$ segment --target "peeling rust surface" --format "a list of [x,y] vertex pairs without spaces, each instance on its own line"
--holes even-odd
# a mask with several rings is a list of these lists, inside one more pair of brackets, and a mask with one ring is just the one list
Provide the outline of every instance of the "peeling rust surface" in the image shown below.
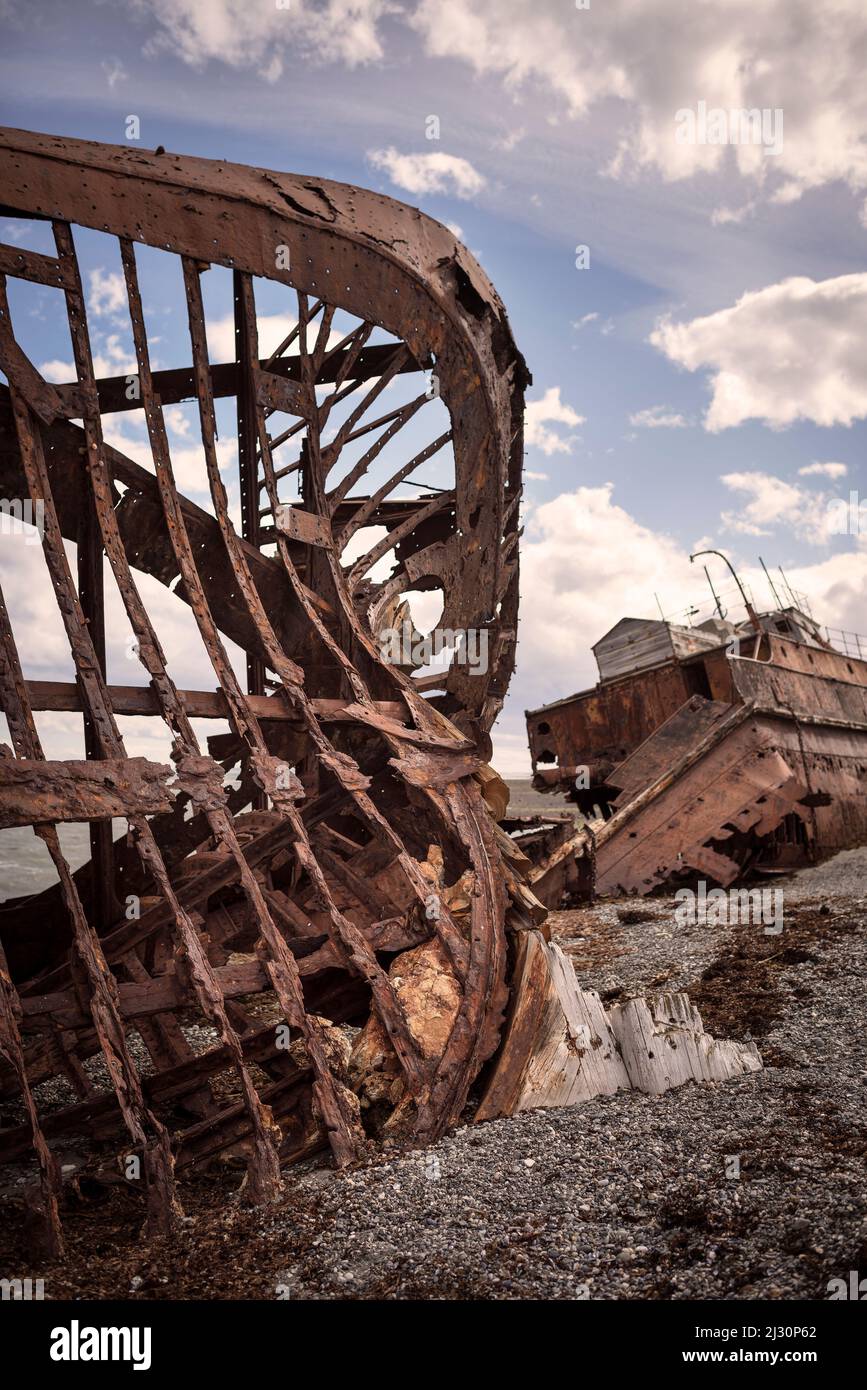
[[[30,679],[28,641],[0,597],[0,692],[13,746],[0,748],[0,826],[30,824],[47,846],[58,881],[34,897],[5,903],[0,938],[0,1097],[21,1103],[23,1121],[0,1131],[0,1159],[34,1155],[34,1180],[26,1189],[48,1249],[60,1250],[59,1183],[51,1142],[84,1128],[139,1158],[144,1208],[152,1231],[169,1231],[183,1201],[177,1175],[229,1152],[246,1156],[248,1199],[266,1202],[278,1192],[281,1166],[328,1145],[339,1166],[359,1160],[384,1133],[420,1143],[436,1139],[464,1108],[471,1085],[498,1045],[507,994],[506,928],[519,929],[539,908],[490,813],[489,735],[514,666],[523,391],[529,379],[494,287],[447,230],[412,208],[354,187],[226,164],[7,130],[0,132],[0,182],[6,215],[50,222],[55,256],[0,246],[0,493],[40,504],[43,555],[75,669],[75,684]],[[131,402],[124,378],[97,380],[76,243],[77,226],[112,237],[122,266],[138,391]],[[458,661],[425,680],[385,659],[382,631],[411,618],[406,594],[442,589],[441,628],[483,633],[489,662],[477,671]],[[50,287],[64,299],[76,380],[49,384],[19,346],[5,291],[8,278]],[[142,245],[177,258],[190,365],[154,371],[139,278]],[[175,683],[140,581],[153,575],[190,609],[213,673],[211,689],[183,690]],[[194,400],[211,506],[203,509],[178,491],[165,408]],[[211,266],[230,269],[235,293],[236,362],[210,362],[201,282]],[[117,587],[146,684],[126,687],[107,682],[103,571]],[[86,760],[46,761],[33,712],[41,710],[79,711],[86,731]],[[242,522],[236,528],[217,448],[217,401],[236,397]],[[160,721],[169,734],[172,767],[128,756],[118,717],[133,713]],[[268,358],[259,349],[261,279],[291,296],[295,328]],[[104,413],[142,411],[153,471],[106,444]],[[93,859],[74,873],[63,856],[55,825],[71,819],[92,821]],[[33,1087],[63,1076],[76,1099],[42,1120]],[[451,483],[432,488],[422,476],[433,460],[454,465]],[[195,1053],[184,1030],[192,1010],[211,1041]],[[201,742],[193,718],[219,718],[229,727]],[[414,376],[419,388],[403,405],[388,390]],[[236,674],[228,641],[247,653],[247,683]],[[91,1059],[104,1061],[108,1089],[92,1080]],[[129,834],[112,842],[111,817],[124,816]]]

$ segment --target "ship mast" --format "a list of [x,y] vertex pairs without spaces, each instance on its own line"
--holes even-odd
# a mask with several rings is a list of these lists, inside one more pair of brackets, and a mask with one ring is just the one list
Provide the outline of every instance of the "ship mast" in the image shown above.
[[757,631],[762,629],[757,615],[732,564],[721,551],[713,549],[706,549],[690,554],[690,563],[694,562],[698,558],[704,555],[714,554],[724,561],[731,573],[737,585],[747,612]]

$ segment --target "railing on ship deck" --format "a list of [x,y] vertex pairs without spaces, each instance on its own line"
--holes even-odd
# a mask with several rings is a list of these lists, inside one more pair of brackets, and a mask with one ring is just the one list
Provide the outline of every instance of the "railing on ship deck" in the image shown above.
[[864,635],[840,629],[825,627],[823,631],[827,641],[840,652],[847,656],[852,656],[862,660],[867,660],[867,639]]

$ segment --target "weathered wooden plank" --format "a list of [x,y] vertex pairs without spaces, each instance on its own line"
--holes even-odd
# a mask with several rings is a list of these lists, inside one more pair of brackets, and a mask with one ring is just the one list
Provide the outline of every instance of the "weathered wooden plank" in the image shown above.
[[761,1069],[762,1062],[754,1042],[743,1043],[715,1039],[704,1031],[700,1014],[684,993],[668,993],[644,999],[636,998],[612,1007],[608,1016],[625,1064],[631,1086],[648,1094],[659,1094],[690,1081],[720,1082]]
[[758,1070],[763,1065],[755,1044],[715,1040],[704,1032],[700,1016],[683,992],[630,1000],[606,1012],[597,993],[579,988],[571,963],[556,944],[546,943],[539,932],[527,931],[517,937],[512,999],[500,1053],[475,1117],[477,1122],[532,1109],[579,1104],[599,1095],[632,1088],[656,1095],[688,1081],[722,1081]]

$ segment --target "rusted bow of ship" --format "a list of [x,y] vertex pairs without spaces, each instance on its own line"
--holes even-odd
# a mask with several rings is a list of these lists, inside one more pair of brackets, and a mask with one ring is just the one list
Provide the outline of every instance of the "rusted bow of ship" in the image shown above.
[[[0,1098],[4,1105],[0,1160],[32,1166],[22,1190],[50,1248],[61,1249],[59,1145],[87,1134],[94,1165],[138,1184],[151,1231],[167,1231],[180,1205],[183,1169],[242,1154],[252,1201],[272,1198],[283,1166],[328,1144],[339,1166],[354,1162],[385,1136],[426,1143],[455,1121],[499,1039],[507,992],[507,924],[527,925],[529,897],[489,808],[501,789],[487,767],[490,731],[514,664],[523,393],[528,378],[497,295],[477,263],[446,229],[409,207],[355,187],[239,166],[5,130],[0,136],[1,209],[44,240],[0,245],[0,490],[34,525],[70,656],[67,681],[32,679],[40,640],[0,594],[0,693],[10,741],[0,747],[0,827],[33,827],[54,867],[51,887],[4,903],[0,923]],[[114,262],[134,368],[112,378],[97,362],[82,246],[98,236]],[[411,630],[415,595],[441,595],[443,632],[470,635],[484,658],[418,674],[416,658],[394,661],[382,634]],[[190,616],[214,678],[181,689],[158,630],[172,604]],[[25,350],[28,293],[69,333],[69,380],[37,367]],[[157,275],[184,336],[183,366],[163,367],[151,291]],[[175,408],[194,411],[198,500],[180,490]],[[42,715],[52,711],[81,733],[76,759],[47,757]],[[215,356],[205,308],[221,292],[230,308],[233,352]],[[88,822],[92,856],[73,870],[58,826]],[[126,745],[143,720],[162,732],[165,757],[130,756]],[[147,454],[130,457],[117,423],[139,426]],[[278,343],[260,341],[268,314],[288,321]],[[41,1084],[60,1078],[65,1102],[42,1105]],[[118,682],[117,648],[126,646],[125,682]]]

